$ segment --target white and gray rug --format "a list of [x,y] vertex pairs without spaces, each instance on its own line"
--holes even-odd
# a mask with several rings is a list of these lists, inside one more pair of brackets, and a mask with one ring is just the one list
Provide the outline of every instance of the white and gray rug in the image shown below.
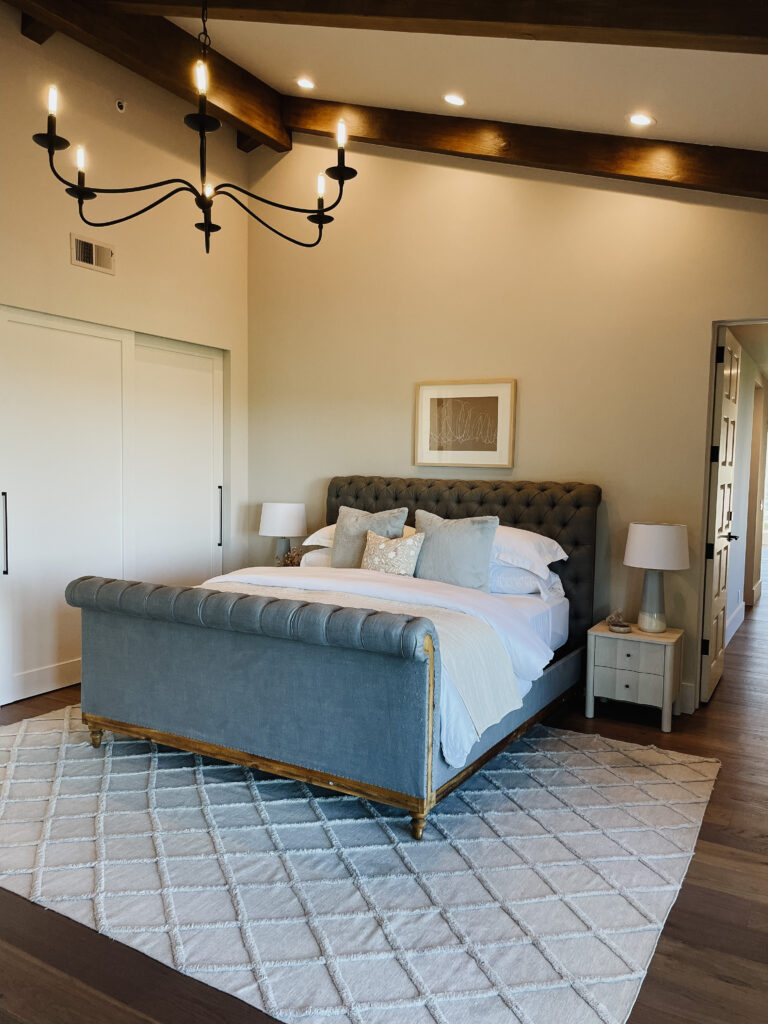
[[91,748],[75,707],[0,729],[0,885],[80,921],[286,1021],[363,1024],[622,1024],[627,1020],[662,929],[686,872],[719,763],[714,760],[537,726],[437,807],[419,844],[410,838],[409,819],[393,809],[128,738],[107,737],[100,751]]

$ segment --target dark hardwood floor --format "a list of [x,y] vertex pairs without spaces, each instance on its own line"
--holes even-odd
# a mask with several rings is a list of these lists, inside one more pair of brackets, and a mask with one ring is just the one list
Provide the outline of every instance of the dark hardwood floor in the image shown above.
[[[562,710],[549,724],[720,758],[723,765],[706,814],[692,865],[667,922],[629,1024],[735,1024],[766,1019],[768,998],[768,594],[746,620],[727,650],[725,674],[709,705],[692,716],[675,717],[671,735],[659,732],[659,712],[611,702],[599,705],[597,719],[586,721],[580,705]],[[234,1024],[258,1024],[272,1018],[86,928],[0,889],[0,1024]],[[0,724],[9,723],[78,701],[77,686],[0,709]]]

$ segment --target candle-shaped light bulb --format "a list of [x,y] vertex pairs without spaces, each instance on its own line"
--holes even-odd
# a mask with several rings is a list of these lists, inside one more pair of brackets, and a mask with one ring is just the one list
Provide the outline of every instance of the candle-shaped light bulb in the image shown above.
[[338,148],[343,149],[347,143],[347,128],[346,123],[343,119],[338,121],[336,136]]
[[317,198],[320,200],[324,199],[326,192],[326,178],[324,173],[319,173],[317,179]]
[[208,71],[207,66],[203,60],[198,60],[195,66],[195,80],[198,93],[202,96],[206,96],[208,89]]
[[85,172],[85,151],[83,146],[78,146],[76,152],[76,165],[78,172]]
[[48,93],[48,114],[55,117],[57,113],[58,99],[58,90],[56,85],[50,85]]
[[206,198],[211,199],[214,193],[214,187],[210,184],[206,183],[203,188],[203,191]]

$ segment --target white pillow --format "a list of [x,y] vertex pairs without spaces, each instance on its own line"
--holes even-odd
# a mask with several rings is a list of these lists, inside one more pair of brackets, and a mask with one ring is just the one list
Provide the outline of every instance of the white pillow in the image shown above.
[[[336,524],[332,524],[324,527],[318,530],[304,540],[303,546],[310,547],[314,546],[326,548],[333,548]],[[408,537],[413,535],[416,531],[414,527],[404,526],[402,537]]]
[[304,554],[300,562],[300,567],[309,567],[313,566],[320,567],[331,567],[331,551],[328,547],[316,550],[310,551]]
[[489,589],[491,594],[506,595],[528,595],[539,594],[544,600],[564,596],[564,592],[560,578],[556,573],[550,571],[547,578],[543,579],[528,570],[493,562],[490,567],[489,580]]
[[304,540],[303,545],[308,547],[313,546],[317,546],[327,548],[332,548],[335,531],[335,524],[321,528]]
[[495,534],[490,564],[498,563],[528,570],[542,579],[547,579],[550,571],[549,564],[556,561],[567,560],[567,554],[557,542],[550,538],[534,532],[506,526],[499,526]]

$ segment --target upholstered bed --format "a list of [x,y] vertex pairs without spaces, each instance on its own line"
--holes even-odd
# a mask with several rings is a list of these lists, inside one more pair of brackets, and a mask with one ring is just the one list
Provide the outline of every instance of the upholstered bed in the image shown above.
[[328,488],[327,523],[335,523],[342,505],[371,512],[407,506],[411,524],[417,508],[451,519],[495,514],[502,525],[515,526],[554,538],[568,554],[568,560],[554,565],[569,603],[568,639],[516,709],[483,731],[461,765],[447,763],[440,746],[441,653],[437,630],[428,615],[366,610],[365,597],[356,608],[315,601],[84,577],[67,587],[67,602],[82,609],[83,646],[82,713],[96,746],[107,728],[399,807],[411,813],[413,835],[420,839],[429,810],[509,741],[549,713],[581,677],[586,629],[592,624],[596,515],[601,495],[599,487],[576,483],[402,479],[359,477],[333,478]]

